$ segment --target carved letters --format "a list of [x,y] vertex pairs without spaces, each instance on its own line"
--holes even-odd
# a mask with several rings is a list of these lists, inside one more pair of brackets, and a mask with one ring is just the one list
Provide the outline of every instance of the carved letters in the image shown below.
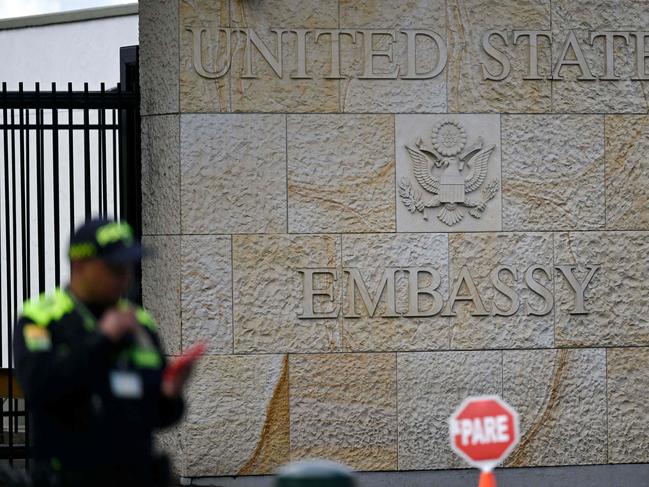
[[[348,76],[363,79],[428,79],[437,77],[443,73],[448,61],[447,41],[438,33],[430,30],[406,29],[395,30],[359,29],[302,29],[276,28],[262,34],[251,28],[231,28],[186,26],[185,31],[191,33],[193,69],[200,77],[211,79],[223,77],[231,70],[234,45],[243,47],[243,65],[241,71],[233,75],[246,79],[258,78],[260,66],[267,65],[278,78],[313,79],[314,75],[309,69],[309,51],[317,44],[330,44],[329,72],[323,77],[327,79],[341,79],[349,77],[341,74],[341,48],[343,37],[359,52],[358,71]],[[563,80],[565,71],[571,67],[578,71],[577,81],[608,81],[621,79],[616,70],[615,44],[623,42],[627,56],[635,67],[634,81],[649,80],[647,69],[647,42],[649,31],[591,31],[586,39],[579,40],[575,31],[570,30],[556,36],[546,30],[486,30],[482,36],[481,43],[483,57],[479,67],[485,80],[500,81],[512,76],[513,47],[517,45],[527,46],[526,72],[517,74],[525,80]],[[603,73],[594,73],[595,59],[587,57],[584,49],[598,45],[604,46]],[[552,65],[540,66],[539,55],[543,50],[554,60]],[[424,58],[432,59],[432,68],[422,72],[418,66]],[[553,44],[560,46],[559,57],[550,55]],[[290,66],[285,66],[285,61],[290,58]],[[207,53],[216,53],[212,59]]]
[[[380,316],[384,318],[412,317],[443,316],[455,316],[456,305],[463,302],[470,307],[472,316],[511,316],[522,310],[526,315],[541,316],[549,314],[554,306],[554,298],[550,286],[553,267],[534,264],[521,272],[512,266],[501,265],[494,268],[490,274],[489,281],[496,291],[510,301],[509,307],[501,308],[495,303],[485,303],[467,266],[462,267],[451,283],[451,290],[447,299],[439,290],[442,281],[440,272],[431,267],[402,267],[385,269],[376,287],[369,288],[360,270],[356,268],[342,268],[342,283],[339,269],[331,268],[299,269],[303,285],[302,311],[298,317],[304,319],[336,318],[342,312],[345,318],[359,318],[363,316],[376,317],[380,302],[384,304]],[[588,314],[585,303],[585,293],[600,266],[587,266],[578,274],[586,274],[581,281],[575,276],[576,265],[556,265],[557,274],[564,277],[575,293],[574,307],[569,314]],[[517,291],[503,280],[504,274],[509,274],[509,280],[515,284],[522,278],[526,287],[540,304],[533,305],[528,301],[523,302]],[[406,275],[407,303],[397,303],[396,281],[399,274]],[[428,278],[429,284],[422,285],[420,278],[423,274]],[[428,296],[426,308],[422,307],[422,296]],[[319,298],[319,308],[315,310],[314,303],[315,298]],[[344,298],[340,286],[344,281]]]

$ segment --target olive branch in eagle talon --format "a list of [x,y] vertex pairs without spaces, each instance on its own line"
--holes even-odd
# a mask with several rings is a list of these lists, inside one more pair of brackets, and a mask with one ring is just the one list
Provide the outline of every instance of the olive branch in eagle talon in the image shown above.
[[482,197],[478,202],[467,198],[465,194],[475,191],[483,185],[487,176],[489,159],[496,146],[484,147],[480,137],[478,143],[465,151],[466,135],[463,128],[455,121],[445,121],[434,127],[432,135],[432,146],[426,146],[421,138],[413,147],[405,146],[410,159],[412,173],[422,189],[435,196],[427,201],[423,200],[421,192],[413,187],[410,181],[403,177],[399,184],[399,194],[409,213],[422,212],[426,221],[425,209],[442,206],[437,217],[441,221],[450,227],[462,220],[464,216],[463,207],[469,208],[468,212],[473,218],[480,219],[487,206],[488,202],[495,197],[499,189],[499,180],[490,180],[482,190]]

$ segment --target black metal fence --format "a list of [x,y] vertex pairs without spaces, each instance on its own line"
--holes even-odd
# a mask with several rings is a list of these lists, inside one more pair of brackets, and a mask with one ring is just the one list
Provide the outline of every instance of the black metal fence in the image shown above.
[[[87,82],[83,91],[73,91],[71,83],[63,91],[53,83],[47,91],[36,82],[34,91],[25,91],[21,83],[18,91],[8,92],[4,82],[0,94],[0,151],[3,164],[0,174],[0,363],[0,459],[26,458],[28,447],[28,417],[22,392],[14,377],[12,352],[13,328],[22,302],[55,288],[67,280],[68,269],[66,256],[67,244],[71,230],[84,221],[98,215],[128,221],[134,227],[136,234],[141,235],[140,204],[140,131],[138,75],[138,47],[121,48],[121,82],[109,90],[102,83],[99,91],[89,91]],[[139,298],[139,272],[134,298]]]

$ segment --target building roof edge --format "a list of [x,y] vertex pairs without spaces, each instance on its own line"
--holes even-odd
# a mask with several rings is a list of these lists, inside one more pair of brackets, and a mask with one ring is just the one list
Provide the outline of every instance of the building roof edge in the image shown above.
[[100,7],[45,14],[4,19],[0,20],[0,30],[5,30],[34,27],[101,19],[135,15],[139,12],[138,3],[132,3],[128,4]]

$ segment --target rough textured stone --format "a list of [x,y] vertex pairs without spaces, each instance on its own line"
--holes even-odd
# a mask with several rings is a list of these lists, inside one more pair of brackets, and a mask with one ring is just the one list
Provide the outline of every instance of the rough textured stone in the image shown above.
[[142,159],[142,219],[143,231],[144,235],[157,234],[180,234],[180,168],[179,153],[180,149],[179,124],[179,117],[176,115],[143,117],[142,122],[142,137],[141,141]]
[[[501,65],[487,56],[482,47],[482,37],[487,30],[510,30],[523,28],[527,30],[550,30],[550,0],[503,0],[496,2],[489,0],[447,0],[449,62],[447,67],[448,87],[448,108],[452,112],[542,112],[551,110],[551,84],[544,80],[523,80],[527,72],[528,47],[527,40],[520,40],[515,47],[512,39],[508,38],[509,47],[505,47],[498,37],[491,38],[491,43],[509,56],[512,66],[511,73],[506,79],[499,81],[483,79],[482,64],[495,76],[500,75]],[[550,49],[546,41],[541,40],[539,48],[540,76],[550,75],[549,68]]]
[[503,158],[503,227],[507,230],[595,229],[603,227],[605,218],[604,149],[604,129],[602,116],[588,115],[509,115],[502,118]]
[[143,0],[139,4],[139,57],[140,71],[139,78],[141,93],[141,115],[175,113],[179,112],[179,88],[178,71],[179,67],[178,24],[179,17],[178,8],[178,0]]
[[[590,46],[590,31],[644,31],[649,21],[649,13],[643,0],[598,0],[595,5],[587,0],[552,0],[552,26],[555,39],[553,50],[553,58],[556,62],[560,54],[568,30],[574,29],[587,61],[594,76],[602,76],[605,72],[605,61],[604,42],[602,38],[596,40],[594,46]],[[553,111],[586,112],[625,112],[646,113],[649,108],[647,97],[649,93],[649,83],[634,81],[629,78],[636,76],[637,70],[635,63],[635,39],[631,38],[627,47],[621,39],[615,41],[615,72],[622,80],[592,82],[575,80],[580,70],[576,67],[565,67],[561,73],[565,79],[561,81],[553,81]]]
[[[538,311],[543,305],[543,298],[532,292],[525,283],[524,272],[533,264],[553,266],[553,248],[552,235],[548,233],[491,233],[487,234],[457,234],[449,236],[449,267],[451,276],[456,279],[463,266],[467,267],[478,289],[482,302],[491,316],[471,316],[475,309],[474,305],[460,302],[455,305],[456,316],[451,318],[451,348],[509,348],[552,347],[554,338],[554,317],[552,313],[542,316],[527,315],[527,305]],[[500,273],[500,279],[516,291],[520,299],[520,307],[513,316],[493,316],[497,309],[508,312],[513,304],[511,300],[494,288],[490,273],[500,265],[513,266],[517,272],[517,280],[513,281],[511,273],[504,271]],[[553,292],[552,271],[548,275],[538,270],[534,278]]]
[[286,231],[286,142],[285,115],[240,115],[231,114],[227,115],[181,115],[181,181],[182,227],[184,233],[276,233]]
[[[303,312],[303,277],[297,269],[310,268],[340,268],[341,237],[333,236],[233,236],[233,278],[235,351],[239,353],[258,352],[313,352],[339,350],[341,343],[341,318],[315,319],[299,319]],[[331,302],[315,297],[314,302],[314,311],[323,313],[335,309]],[[336,286],[333,291],[337,299],[340,294],[340,286]]]
[[397,410],[396,399],[395,354],[317,354],[313,355],[292,355],[290,361],[291,459],[324,458],[341,462],[359,470],[391,470],[397,468]]
[[[342,235],[342,260],[343,268],[355,268],[359,270],[371,297],[375,296],[385,268],[424,267],[435,269],[440,273],[441,283],[437,290],[445,298],[448,292],[447,272],[448,260],[448,243],[447,236],[442,234],[375,234],[371,235]],[[361,318],[343,318],[343,346],[345,350],[366,351],[393,350],[425,350],[447,348],[449,341],[449,319],[438,315],[418,318],[410,317],[380,317],[387,312],[386,301],[385,290],[373,318],[369,316],[358,292],[355,293],[355,308]],[[408,277],[402,272],[398,272],[396,280],[396,294],[397,312],[405,314],[408,310]],[[431,296],[421,296],[419,307],[421,311],[430,310],[434,304]],[[346,316],[352,313],[351,307],[347,301],[349,280],[345,279],[343,289],[345,300]],[[432,276],[420,274],[418,280],[422,288],[430,284]]]
[[386,115],[288,115],[288,166],[289,232],[367,232],[394,231],[394,118]]
[[[339,80],[325,78],[330,71],[331,50],[327,42],[314,43],[313,34],[308,35],[307,73],[314,79],[293,79],[297,74],[296,34],[284,34],[283,51],[283,76],[281,80],[257,52],[253,53],[253,69],[256,79],[241,79],[246,41],[245,36],[234,36],[232,46],[232,111],[273,112],[334,112],[338,110],[339,100]],[[277,36],[271,32],[270,28],[305,28],[330,29],[338,27],[338,6],[336,0],[265,0],[261,2],[251,2],[244,0],[232,0],[232,27],[253,27],[272,53],[277,53]]]
[[450,447],[448,437],[448,418],[466,397],[471,395],[500,394],[502,389],[502,352],[497,351],[481,352],[433,352],[399,353],[397,359],[399,430],[399,470],[413,470],[455,468],[465,465]]
[[222,236],[182,236],[182,331],[183,349],[201,340],[209,341],[208,353],[231,353],[233,349],[232,334],[232,282],[231,259],[231,238]]
[[142,286],[143,304],[152,314],[157,323],[162,343],[166,352],[170,354],[180,354],[181,340],[180,292],[180,236],[151,236],[143,238],[143,246],[152,253],[142,261]]
[[212,356],[201,359],[195,371],[187,393],[188,408],[182,435],[183,461],[182,476],[244,475],[270,473],[289,460],[288,357],[280,355],[258,356]]
[[179,30],[180,68],[180,106],[182,112],[222,112],[229,111],[230,105],[230,72],[219,78],[206,78],[198,74],[194,64],[194,35],[190,29],[207,29],[202,35],[202,66],[208,73],[217,73],[224,68],[228,58],[225,39],[225,34],[219,34],[218,27],[230,27],[230,0],[213,1],[207,0],[180,0],[180,26]]
[[[423,188],[414,175],[413,161],[405,146],[416,149],[416,144],[421,141],[424,148],[439,147],[432,139],[440,124],[448,122],[457,123],[464,131],[466,138],[463,142],[458,136],[457,152],[459,156],[466,150],[476,148],[481,138],[484,148],[495,146],[494,150],[489,157],[487,171],[483,184],[475,190],[465,194],[465,200],[482,201],[485,197],[483,192],[490,183],[499,182],[501,175],[500,121],[498,115],[449,115],[400,115],[396,116],[397,200],[397,231],[429,232],[470,231],[501,231],[501,191],[497,192],[487,204],[479,219],[472,216],[468,213],[469,208],[459,208],[463,215],[462,220],[450,226],[438,219],[445,206],[426,208],[422,212],[410,212],[406,204],[409,194],[403,184],[409,184],[412,190],[418,192],[423,203],[428,203],[436,196]],[[448,171],[456,168],[460,158],[448,157],[451,161],[448,168],[433,168],[433,157],[424,156],[429,162],[434,177],[439,179]],[[465,180],[473,173],[473,159],[467,159],[467,164],[461,173]]]
[[584,350],[527,350],[503,352],[503,398],[518,411],[521,423],[521,442],[507,460],[507,466],[567,465],[605,463],[607,439],[606,410],[606,352],[602,349]]
[[584,232],[580,233],[561,233],[555,235],[555,264],[576,264],[575,276],[581,281],[587,276],[586,265],[601,265],[600,269],[596,272],[585,292],[585,308],[589,315],[570,314],[574,309],[575,293],[564,277],[555,272],[556,305],[555,310],[556,346],[633,346],[649,344],[649,283],[647,279],[649,272],[649,262],[646,257],[649,252],[649,233],[639,232]]
[[614,463],[626,463],[649,462],[649,451],[647,418],[649,414],[649,404],[647,400],[647,390],[649,386],[649,348],[634,348],[624,349],[609,349],[607,360],[608,428],[608,461]]
[[[369,80],[359,79],[363,72],[363,34],[357,34],[356,43],[348,36],[341,37],[341,54],[342,74],[347,78],[341,81],[341,111],[348,112],[446,112],[446,78],[444,72],[432,79],[418,80]],[[351,0],[340,1],[340,27],[362,29],[427,29],[438,33],[445,42],[446,20],[444,2],[429,0],[421,2],[393,2],[385,0],[370,2]],[[404,34],[398,33],[394,44],[388,35],[375,35],[373,41],[375,49],[387,50],[392,46],[395,63],[388,63],[386,58],[376,58],[374,62],[376,73],[388,73],[395,70],[397,59],[400,65],[401,76],[405,76],[407,71],[407,39]],[[417,63],[417,73],[431,72],[438,64],[439,54],[432,40],[419,36],[417,40],[417,48],[419,52]]]
[[647,194],[647,188],[649,184],[649,161],[646,156],[649,151],[649,117],[643,116],[606,116],[606,229],[649,230],[649,198]]

